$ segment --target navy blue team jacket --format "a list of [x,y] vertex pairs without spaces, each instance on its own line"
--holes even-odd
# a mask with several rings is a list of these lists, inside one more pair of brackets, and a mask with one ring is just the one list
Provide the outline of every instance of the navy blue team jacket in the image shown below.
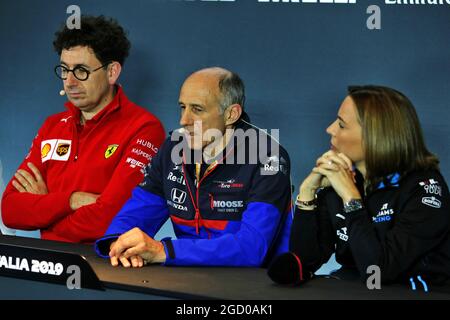
[[[132,196],[113,220],[104,237],[96,241],[95,248],[100,257],[108,258],[109,244],[122,234],[137,226],[152,238],[169,217],[172,222],[177,239],[162,239],[167,259],[164,265],[195,266],[240,266],[257,267],[267,265],[271,258],[288,249],[289,233],[292,222],[290,171],[290,161],[287,152],[273,139],[261,130],[256,130],[248,122],[239,120],[232,142],[217,159],[219,163],[206,172],[207,164],[202,165],[202,177],[198,183],[195,178],[195,164],[188,160],[189,153],[193,159],[192,151],[178,151],[180,141],[169,137],[146,169],[144,181],[133,190]],[[255,140],[235,138],[238,130],[256,133],[258,145],[267,147],[257,149],[260,154],[255,161],[254,152]],[[173,162],[172,152],[183,156]],[[245,155],[245,164],[239,164],[238,159]]]

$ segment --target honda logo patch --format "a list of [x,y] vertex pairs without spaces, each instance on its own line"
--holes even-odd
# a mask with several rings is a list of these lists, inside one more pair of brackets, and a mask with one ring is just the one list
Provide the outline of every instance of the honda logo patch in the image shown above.
[[186,192],[176,188],[173,188],[171,192],[171,197],[173,202],[178,204],[182,204],[185,202],[186,198]]

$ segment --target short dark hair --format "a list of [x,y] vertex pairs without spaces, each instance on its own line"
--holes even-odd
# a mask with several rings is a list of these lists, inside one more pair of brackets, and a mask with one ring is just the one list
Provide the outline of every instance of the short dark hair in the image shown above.
[[222,98],[220,102],[220,108],[223,113],[227,107],[233,104],[239,104],[244,110],[245,96],[245,89],[244,84],[241,78],[237,74],[230,71],[231,72],[227,72],[219,78],[219,88],[222,95]]
[[124,30],[115,19],[109,18],[102,16],[91,16],[81,15],[81,29],[70,29],[64,24],[59,31],[55,32],[55,38],[53,45],[56,52],[60,55],[63,49],[69,49],[76,46],[86,46],[92,48],[98,60],[103,64],[105,64],[111,61],[116,61],[123,65],[129,53],[131,45],[126,35]]
[[388,175],[397,172],[403,174],[416,170],[438,169],[439,159],[427,149],[418,117],[414,107],[410,100],[402,93],[394,89],[382,86],[367,85],[365,86],[349,86],[348,92],[356,106],[358,116],[362,129],[362,136],[366,167],[366,179],[369,189],[375,188],[382,179]]

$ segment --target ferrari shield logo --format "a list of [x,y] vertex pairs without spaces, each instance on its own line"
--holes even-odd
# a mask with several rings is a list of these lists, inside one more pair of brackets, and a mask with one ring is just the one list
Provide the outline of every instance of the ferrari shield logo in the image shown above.
[[109,145],[104,154],[105,158],[107,159],[113,155],[117,149],[119,145],[115,144],[111,144],[113,145]]

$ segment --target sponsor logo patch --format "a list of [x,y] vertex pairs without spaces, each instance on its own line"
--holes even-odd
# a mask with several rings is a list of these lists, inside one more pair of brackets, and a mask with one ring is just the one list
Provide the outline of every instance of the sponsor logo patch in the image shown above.
[[60,143],[57,148],[56,151],[57,154],[62,157],[63,156],[68,153],[70,148],[70,144],[64,143]]
[[433,179],[429,179],[421,182],[419,182],[420,187],[421,186],[430,185],[437,184],[439,183],[435,180]]
[[440,185],[439,186],[439,182],[433,179],[428,179],[428,180],[420,182],[419,183],[419,184],[424,190],[427,194],[430,194],[442,196],[442,189]]
[[51,145],[48,143],[47,143],[43,145],[41,151],[41,158],[45,158],[47,156],[51,149]]
[[45,140],[41,142],[41,159],[43,163],[49,160],[66,161],[68,160],[71,152],[71,140],[57,139],[51,139],[49,140]]
[[136,160],[136,159],[129,157],[126,159],[126,163],[129,164],[130,167],[133,168],[139,167],[140,168],[145,169],[146,165],[145,164],[141,162]]
[[144,151],[138,148],[133,148],[131,152],[139,156],[141,156],[145,158],[146,160],[150,161],[152,160],[152,156]]
[[212,181],[217,184],[218,184],[218,187],[222,189],[228,189],[239,188],[243,188],[245,184],[241,183],[237,183],[234,178],[229,180],[225,181]]
[[422,203],[428,206],[439,209],[440,207],[441,209],[441,202],[439,200],[434,197],[423,197],[422,199]]
[[337,230],[337,236],[338,236],[340,240],[344,241],[348,241],[347,228],[348,227],[343,227],[339,230]]
[[389,203],[384,203],[380,209],[379,210],[376,217],[372,217],[372,221],[375,223],[377,223],[386,222],[391,220],[393,215],[394,215],[394,210],[391,208],[389,208]]
[[166,179],[170,181],[176,182],[183,185],[187,185],[186,184],[185,180],[183,176],[179,176],[179,177],[173,174],[173,172],[169,172],[169,173]]
[[214,200],[214,198],[212,194],[210,194],[210,206],[212,210],[216,210],[216,212],[221,213],[239,213],[242,208],[243,208],[245,204],[243,200]]
[[151,142],[143,139],[137,139],[136,142],[136,144],[143,146],[150,149],[151,150],[156,154],[158,152],[158,148],[154,146]]
[[288,170],[286,161],[283,157],[279,158],[277,155],[269,157],[263,165],[261,173],[263,175],[271,175],[275,174],[279,172],[284,173],[282,174],[287,175]]
[[188,211],[187,207],[179,204],[177,204],[170,200],[167,200],[167,204],[172,207],[178,210],[184,211],[186,212]]
[[186,198],[186,192],[176,188],[173,188],[171,191],[171,197],[173,202],[178,204],[182,204],[185,202]]
[[63,122],[67,123],[68,119],[72,118],[72,116],[68,116],[67,118],[63,118],[59,121],[62,122]]
[[341,218],[339,219],[345,220],[346,219],[345,216],[339,213],[335,215],[337,216],[335,217]]
[[237,201],[223,201],[213,200],[213,208],[242,208],[244,205],[244,201],[241,200]]
[[118,148],[119,145],[117,144],[112,144],[108,146],[104,154],[105,159],[107,159],[113,155]]

